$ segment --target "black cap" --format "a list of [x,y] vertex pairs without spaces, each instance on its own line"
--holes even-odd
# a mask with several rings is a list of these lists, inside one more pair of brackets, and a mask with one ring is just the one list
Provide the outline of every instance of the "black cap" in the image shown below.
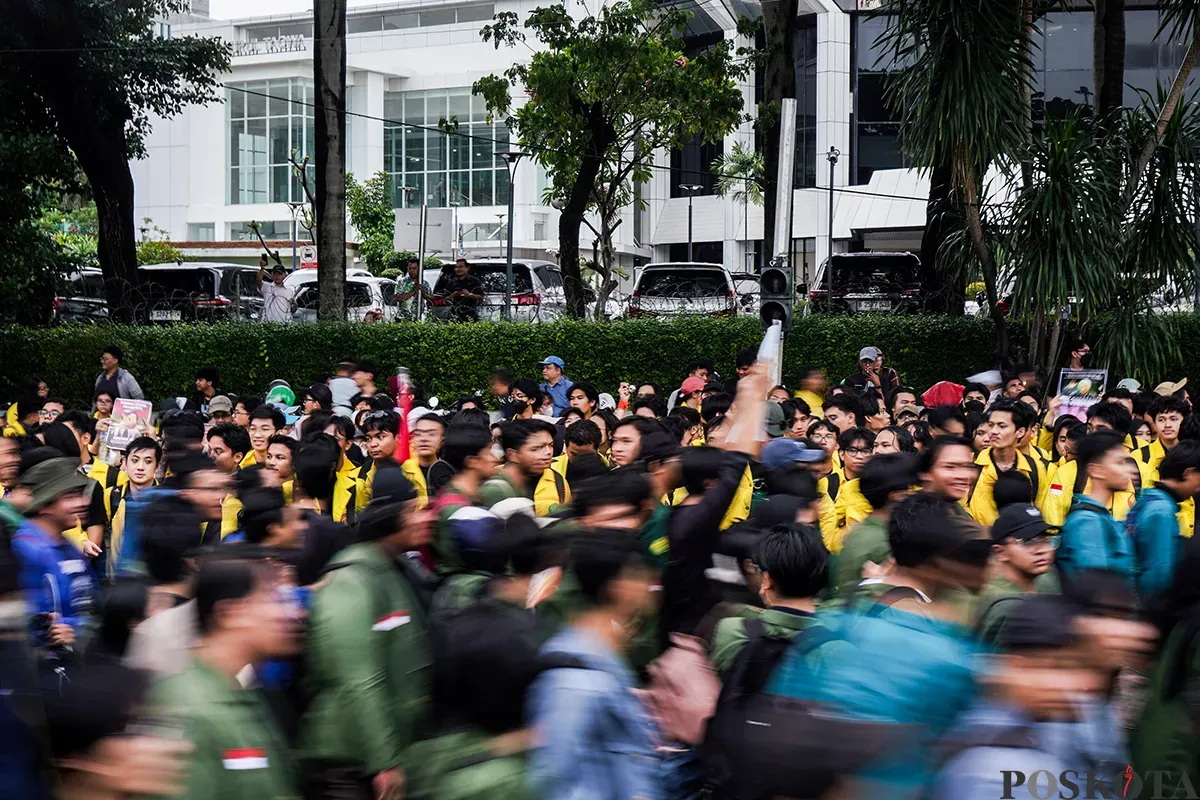
[[1048,649],[1066,646],[1074,640],[1074,609],[1058,596],[1034,596],[1025,598],[1010,609],[1005,616],[1005,622],[999,638],[1001,646],[1006,650]]
[[642,437],[639,456],[642,461],[664,461],[679,455],[681,450],[679,443],[671,436],[665,432],[654,431]]
[[284,265],[280,263],[273,264],[270,269],[270,272],[281,272],[286,274],[288,270]]
[[1046,533],[1052,528],[1045,521],[1040,511],[1032,504],[1015,503],[1002,508],[992,528],[993,542],[1002,543],[1009,538],[1021,541],[1031,539]]

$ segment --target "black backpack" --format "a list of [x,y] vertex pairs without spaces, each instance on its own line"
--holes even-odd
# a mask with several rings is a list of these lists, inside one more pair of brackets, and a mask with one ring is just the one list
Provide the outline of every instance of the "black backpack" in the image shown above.
[[765,694],[763,690],[780,660],[794,646],[802,656],[837,637],[828,629],[816,624],[790,638],[768,634],[760,619],[747,619],[745,626],[749,641],[734,661],[720,693],[715,714],[709,721],[701,752],[708,788],[712,797],[745,800],[781,795],[795,798],[820,796],[836,778],[796,751],[796,742],[810,739],[808,734],[793,736],[800,728],[807,732],[814,723],[811,702]]

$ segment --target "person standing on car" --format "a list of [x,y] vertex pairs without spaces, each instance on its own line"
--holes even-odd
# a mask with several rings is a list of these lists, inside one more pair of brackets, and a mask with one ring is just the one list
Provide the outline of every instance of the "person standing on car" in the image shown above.
[[136,379],[122,366],[123,358],[123,350],[115,344],[107,347],[102,351],[100,362],[103,371],[94,380],[94,396],[102,392],[106,392],[115,399],[124,398],[128,399],[143,400],[144,395]]
[[428,299],[432,296],[432,292],[427,282],[421,279],[420,272],[420,261],[416,258],[410,258],[407,264],[407,275],[398,284],[396,290],[396,299],[398,303],[398,315],[399,319],[417,320],[421,299]]
[[899,378],[894,370],[883,367],[883,354],[880,348],[869,346],[861,349],[859,355],[860,371],[847,377],[843,383],[862,391],[869,387],[873,386],[885,396],[899,387]]
[[484,301],[484,291],[481,279],[470,273],[470,264],[463,258],[458,258],[455,263],[454,274],[445,279],[444,294],[448,299],[451,307],[451,320],[465,322],[478,320],[478,306]]
[[264,262],[266,258],[260,260],[259,270],[256,274],[256,281],[264,300],[262,320],[266,322],[292,322],[292,313],[295,309],[294,294],[293,290],[283,285],[287,274],[286,268],[280,262],[273,265],[270,270],[270,281],[265,283],[263,279],[267,272]]

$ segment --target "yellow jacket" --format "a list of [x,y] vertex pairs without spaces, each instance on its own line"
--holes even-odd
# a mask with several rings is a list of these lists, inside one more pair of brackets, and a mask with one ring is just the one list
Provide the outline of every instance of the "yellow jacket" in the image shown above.
[[859,480],[855,478],[844,482],[839,490],[837,498],[834,503],[838,527],[841,531],[836,544],[837,550],[841,550],[841,540],[849,528],[867,518],[872,513],[872,508],[859,489]]
[[804,400],[809,407],[812,415],[819,418],[823,418],[823,397],[815,393],[808,390],[801,389],[794,392],[794,397]]
[[[1090,479],[1085,478],[1078,487],[1078,461],[1068,461],[1061,464],[1052,465],[1049,475],[1049,488],[1044,502],[1041,506],[1044,518],[1049,525],[1059,527],[1063,525],[1076,493],[1086,493],[1090,487]],[[1135,501],[1135,492],[1131,489],[1114,493],[1112,503],[1109,508],[1115,520],[1122,521],[1126,518]]]
[[222,540],[229,535],[237,531],[239,527],[239,515],[243,508],[243,504],[239,500],[233,493],[226,495],[222,502],[221,536]]
[[373,490],[373,483],[376,471],[376,465],[374,460],[367,460],[362,466],[355,468],[354,476],[355,484],[355,507],[358,512],[362,510],[369,504]]
[[[991,526],[996,520],[998,513],[993,494],[993,488],[999,473],[995,463],[992,448],[985,448],[977,457],[975,463],[983,469],[968,497],[967,507],[974,519],[982,525]],[[1029,479],[1033,491],[1034,503],[1039,509],[1043,509],[1049,488],[1049,482],[1044,465],[1040,460],[1017,452],[1016,468]]]
[[1135,459],[1142,463],[1146,464],[1153,472],[1153,480],[1157,482],[1158,476],[1158,468],[1168,451],[1157,438],[1155,441],[1137,448],[1132,454]]
[[356,475],[359,469],[346,457],[336,474],[334,486],[332,516],[335,521],[345,523],[354,521],[352,512],[356,510]]
[[[739,522],[746,520],[749,515],[753,489],[753,480],[750,468],[747,465],[732,500],[721,523],[720,530],[726,530]],[[681,487],[674,491],[667,504],[674,506],[679,505],[688,495],[687,490]]]
[[250,450],[243,458],[239,464],[239,468],[244,468],[258,464],[256,455],[254,451]]
[[405,476],[412,484],[417,493],[418,503],[418,508],[422,509],[428,506],[429,502],[428,495],[428,488],[424,473],[417,458],[413,457],[402,463],[401,468]]
[[829,497],[829,476],[818,479],[817,486],[820,505],[819,510],[819,527],[825,544],[830,553],[835,554],[840,551],[845,530],[839,528],[837,521],[837,512],[834,501]]
[[543,473],[535,487],[534,496],[535,513],[539,516],[547,516],[555,511],[558,507],[570,502],[571,498],[570,488],[564,476],[552,468],[547,468]]

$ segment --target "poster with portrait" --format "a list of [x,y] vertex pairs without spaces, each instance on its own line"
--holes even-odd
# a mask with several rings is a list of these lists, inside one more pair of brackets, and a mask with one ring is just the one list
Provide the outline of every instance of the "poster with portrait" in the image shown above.
[[1083,369],[1079,370],[1063,369],[1061,372],[1058,393],[1060,404],[1058,416],[1069,414],[1085,422],[1087,409],[1092,405],[1099,402],[1106,390],[1107,378],[1107,370],[1095,369]]
[[143,400],[135,400],[122,398],[115,401],[112,413],[111,422],[107,432],[107,445],[110,449],[125,450],[140,434],[139,426],[149,426],[153,407],[151,402]]

